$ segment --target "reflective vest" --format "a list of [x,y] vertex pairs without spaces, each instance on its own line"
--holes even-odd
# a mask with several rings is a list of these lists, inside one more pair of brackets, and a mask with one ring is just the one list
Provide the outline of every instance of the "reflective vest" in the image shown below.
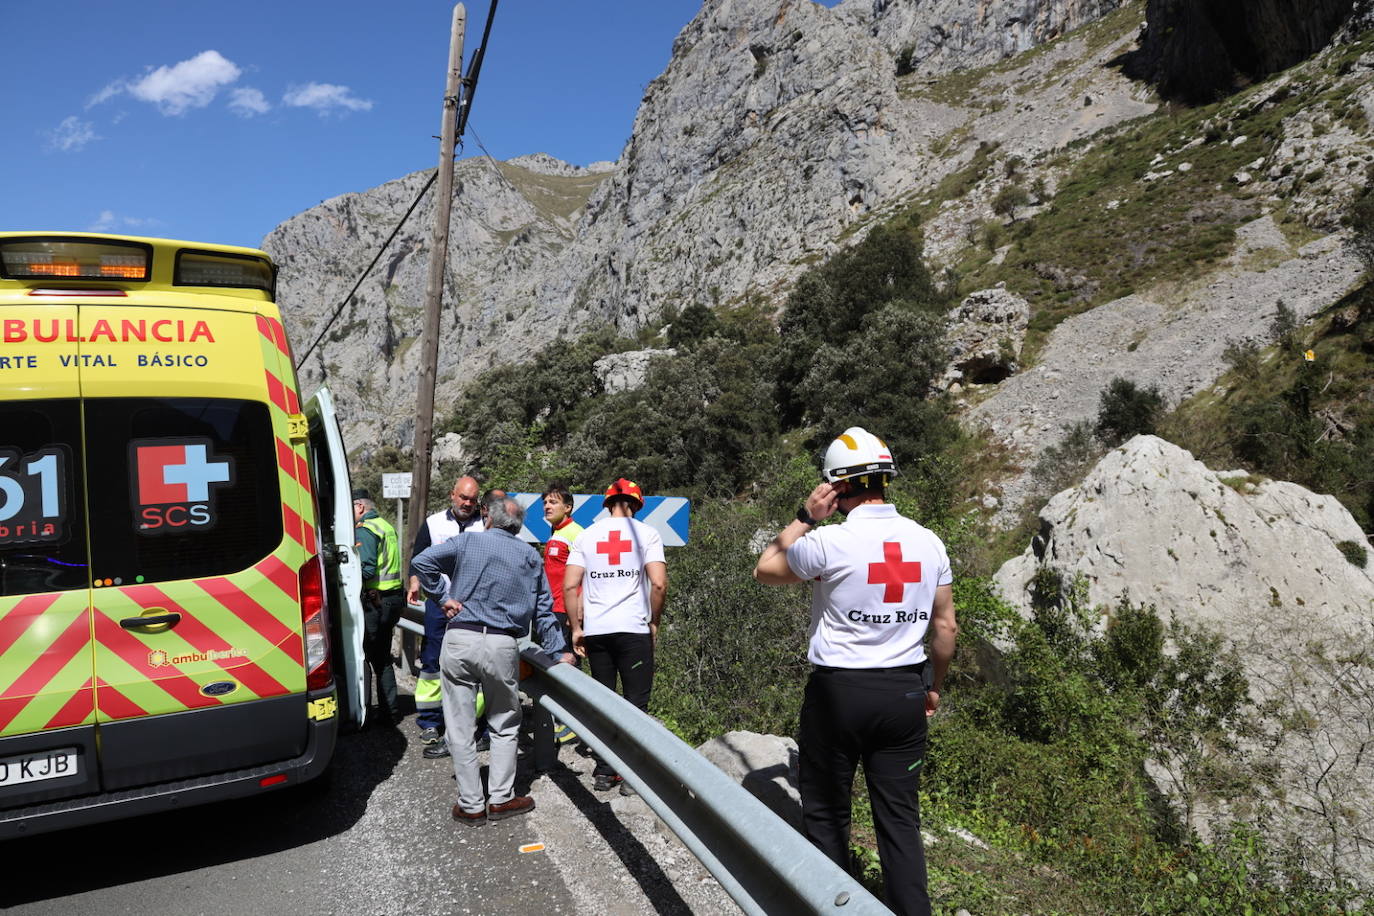
[[393,526],[379,515],[361,521],[357,526],[366,529],[377,537],[379,544],[375,567],[375,577],[363,583],[364,588],[388,591],[399,589],[402,585],[397,534]]

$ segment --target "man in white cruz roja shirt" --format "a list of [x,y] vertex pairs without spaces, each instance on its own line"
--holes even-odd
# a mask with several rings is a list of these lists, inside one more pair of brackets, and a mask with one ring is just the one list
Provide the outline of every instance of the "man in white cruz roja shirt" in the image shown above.
[[[644,505],[640,486],[621,477],[608,487],[603,501],[609,514],[586,529],[572,545],[564,574],[563,593],[575,653],[588,659],[591,675],[600,683],[615,691],[618,675],[625,700],[647,712],[654,674],[654,647],[667,586],[662,538],[655,529],[632,518]],[[621,782],[621,777],[598,756],[594,770],[594,788],[605,792]],[[622,785],[622,795],[630,792]]]
[[[795,519],[763,550],[754,577],[763,584],[813,583],[808,658],[814,664],[802,705],[799,740],[799,781],[805,835],[833,861],[848,871],[852,783],[857,763],[862,761],[871,800],[888,907],[898,914],[930,914],[918,805],[919,775],[926,751],[927,718],[935,713],[957,635],[950,566],[944,545],[934,533],[900,514],[885,499],[885,488],[897,469],[887,445],[862,428],[852,427],[830,444],[824,459],[823,482],[806,498]],[[843,524],[814,528],[837,510],[848,517]]]

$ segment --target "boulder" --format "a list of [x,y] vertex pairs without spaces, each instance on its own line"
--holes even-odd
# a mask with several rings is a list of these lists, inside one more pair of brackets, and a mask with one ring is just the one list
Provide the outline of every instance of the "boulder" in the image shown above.
[[[1374,593],[1369,540],[1338,500],[1289,483],[1261,479],[1243,471],[1211,471],[1187,452],[1159,438],[1140,435],[1104,457],[1079,486],[1058,493],[1040,513],[1040,531],[1024,554],[1004,565],[994,577],[1004,597],[1029,614],[1031,578],[1041,566],[1086,577],[1090,602],[1110,607],[1123,595],[1134,604],[1153,604],[1166,621],[1172,613],[1185,624],[1218,632],[1241,657],[1263,734],[1241,742],[1245,755],[1264,763],[1266,774],[1249,797],[1213,797],[1181,807],[1201,835],[1235,818],[1261,821],[1274,848],[1291,848],[1330,881],[1374,873],[1374,775],[1368,750],[1374,746]],[[1156,759],[1148,770],[1165,796],[1177,799],[1178,777]]]
[[607,394],[611,394],[638,389],[644,385],[651,362],[657,356],[674,356],[676,351],[672,349],[647,349],[611,354],[597,360],[593,367],[594,373]]
[[1175,445],[1154,436],[1138,436],[1106,455],[1078,486],[1057,494],[1040,512],[1040,531],[1022,556],[1006,563],[994,577],[1005,598],[1029,609],[1028,585],[1041,565],[1086,578],[1091,602],[1108,606],[1123,595],[1135,604],[1154,604],[1164,616],[1177,612],[1186,623],[1207,625],[1232,638],[1252,634],[1257,613],[1279,616],[1300,614],[1309,621],[1343,627],[1365,621],[1374,609],[1374,577],[1345,557],[1341,544],[1369,545],[1364,533],[1338,500],[1291,483],[1253,478],[1244,471],[1214,472]]
[[742,731],[734,731],[705,743],[696,749],[699,753],[758,798],[780,817],[797,830],[801,830],[801,811],[797,777],[798,749],[795,740],[787,738]]
[[1030,306],[1026,300],[1002,287],[973,292],[948,314],[949,327],[948,331],[950,362],[938,385],[946,390],[957,384],[965,386],[997,383],[1018,371],[1020,355],[1030,316]]

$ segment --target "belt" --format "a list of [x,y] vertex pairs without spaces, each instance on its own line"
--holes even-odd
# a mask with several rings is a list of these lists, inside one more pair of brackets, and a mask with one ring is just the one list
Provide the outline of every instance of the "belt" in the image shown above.
[[486,634],[498,634],[518,638],[528,635],[528,631],[517,627],[507,628],[492,626],[480,623],[455,621],[449,623],[448,627]]
[[903,666],[885,667],[845,668],[813,664],[813,671],[821,673],[843,673],[852,672],[875,673],[920,673],[924,671],[926,662],[922,662]]

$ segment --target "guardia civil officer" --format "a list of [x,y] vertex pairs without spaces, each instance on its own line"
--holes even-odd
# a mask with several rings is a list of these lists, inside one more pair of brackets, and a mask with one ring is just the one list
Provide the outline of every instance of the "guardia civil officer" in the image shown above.
[[391,651],[394,630],[404,606],[398,538],[394,527],[377,513],[375,503],[366,489],[353,490],[355,518],[355,536],[363,580],[364,631],[364,655],[376,678],[378,717],[385,724],[395,724],[401,717]]
[[[900,514],[885,499],[885,488],[898,471],[887,445],[866,430],[853,426],[831,443],[824,457],[823,479],[798,510],[797,517],[762,551],[754,577],[765,585],[811,582],[812,598],[808,656],[813,665],[801,709],[799,775],[804,830],[809,840],[844,869],[848,870],[852,783],[857,762],[862,761],[871,800],[888,906],[897,914],[930,914],[917,792],[926,750],[927,718],[935,713],[957,635],[950,566],[944,546],[936,534]],[[843,524],[814,527],[837,511],[847,517]]]

